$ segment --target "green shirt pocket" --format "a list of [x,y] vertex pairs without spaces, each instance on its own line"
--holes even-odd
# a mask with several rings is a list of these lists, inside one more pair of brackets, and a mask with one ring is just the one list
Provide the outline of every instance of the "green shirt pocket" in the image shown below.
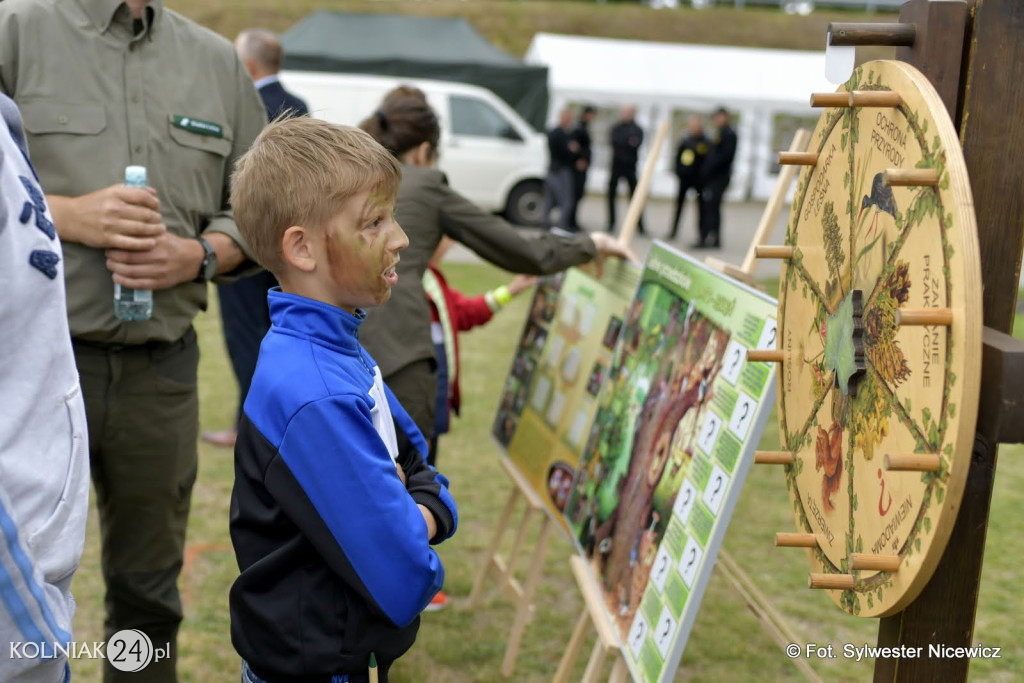
[[72,102],[59,102],[51,100],[26,100],[18,103],[23,119],[25,130],[34,135],[61,133],[93,135],[101,133],[106,127],[106,114],[102,105],[92,103]]
[[232,150],[233,142],[233,134],[231,128],[226,125],[221,125],[222,138],[198,133],[183,129],[176,125],[174,115],[170,115],[168,122],[169,137],[178,144],[192,149],[205,151],[223,157],[229,156]]

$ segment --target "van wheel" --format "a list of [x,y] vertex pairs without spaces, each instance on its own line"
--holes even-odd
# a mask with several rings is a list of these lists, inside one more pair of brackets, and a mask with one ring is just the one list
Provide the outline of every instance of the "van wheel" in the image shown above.
[[509,194],[505,212],[505,217],[509,222],[517,225],[535,227],[540,226],[544,201],[543,186],[542,182],[538,180],[526,180],[516,185]]

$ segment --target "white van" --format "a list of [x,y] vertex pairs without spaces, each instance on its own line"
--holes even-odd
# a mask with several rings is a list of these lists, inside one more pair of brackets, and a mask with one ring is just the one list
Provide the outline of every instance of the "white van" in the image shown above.
[[414,85],[422,90],[441,121],[439,168],[447,174],[451,187],[487,211],[502,212],[510,222],[523,225],[539,225],[543,203],[543,184],[548,158],[546,136],[533,130],[514,110],[489,90],[476,86],[451,82],[383,76],[369,76],[324,72],[286,71],[279,73],[283,86],[307,102],[311,115],[334,123],[354,125],[373,114],[388,91],[401,84]]

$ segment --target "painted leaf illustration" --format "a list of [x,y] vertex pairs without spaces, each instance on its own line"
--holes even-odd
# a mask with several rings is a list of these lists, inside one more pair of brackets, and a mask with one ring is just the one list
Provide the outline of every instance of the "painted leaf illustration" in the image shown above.
[[844,394],[848,393],[848,385],[850,377],[856,372],[855,357],[855,350],[853,340],[854,325],[853,320],[853,305],[852,298],[849,294],[838,308],[836,314],[828,317],[826,324],[825,352],[824,356],[827,367],[836,373],[837,381]]

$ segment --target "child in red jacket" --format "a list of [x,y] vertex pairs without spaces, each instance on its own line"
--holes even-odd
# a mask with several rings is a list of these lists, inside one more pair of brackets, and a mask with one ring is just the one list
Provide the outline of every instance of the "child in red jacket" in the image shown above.
[[458,415],[460,406],[458,333],[486,323],[514,297],[532,286],[537,280],[536,276],[518,275],[508,283],[482,295],[468,297],[449,286],[439,267],[444,255],[455,242],[445,236],[438,246],[423,277],[423,285],[431,304],[432,322],[432,334],[438,362],[438,384],[437,405],[428,461],[431,466],[435,465],[439,434],[448,433],[450,426],[450,412]]

